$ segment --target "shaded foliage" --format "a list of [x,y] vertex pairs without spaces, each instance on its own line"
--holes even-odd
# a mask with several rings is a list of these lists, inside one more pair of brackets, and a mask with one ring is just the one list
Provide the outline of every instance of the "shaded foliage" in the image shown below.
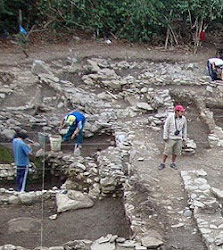
[[12,150],[9,149],[1,145],[0,146],[0,163],[9,164],[13,162],[13,159]]
[[28,0],[0,0],[0,11],[1,29],[6,29],[11,32],[18,32],[18,10],[21,9],[23,14],[23,24],[29,31],[34,24],[37,28],[58,30],[62,28],[66,32],[76,30],[81,30],[90,32],[96,36],[101,37],[107,37],[111,35],[115,37],[122,38],[132,41],[140,41],[144,42],[149,41],[155,37],[159,37],[164,42],[168,27],[171,28],[173,35],[175,32],[175,39],[181,40],[185,37],[190,39],[190,33],[193,26],[198,22],[200,26],[207,25],[214,20],[218,19],[223,23],[223,5],[222,0],[166,0],[115,0],[111,1],[105,0]]

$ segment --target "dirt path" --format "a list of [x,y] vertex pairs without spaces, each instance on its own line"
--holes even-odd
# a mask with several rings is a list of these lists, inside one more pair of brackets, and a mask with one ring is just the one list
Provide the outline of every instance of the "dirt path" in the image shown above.
[[[194,170],[205,170],[208,175],[208,181],[211,186],[223,190],[221,167],[222,167],[222,150],[206,148],[205,138],[202,138],[202,134],[196,139],[200,141],[199,151],[194,155],[186,156],[186,155],[178,157],[177,164],[180,169],[176,170],[169,168],[170,159],[167,160],[167,167],[163,170],[158,170],[158,165],[160,164],[164,145],[162,139],[162,131],[154,131],[150,129],[144,123],[144,127],[140,127],[140,129],[134,129],[135,137],[133,148],[135,149],[136,153],[132,160],[133,169],[140,175],[140,182],[146,184],[151,193],[148,196],[148,200],[155,203],[158,207],[157,211],[158,219],[154,222],[152,219],[148,221],[149,227],[153,228],[157,228],[157,223],[159,223],[159,229],[162,235],[165,235],[167,249],[186,249],[201,250],[206,248],[199,233],[196,228],[193,218],[188,218],[183,215],[183,212],[188,205],[188,198],[183,186],[183,182],[180,173],[181,171]],[[190,131],[190,125],[195,128],[199,126],[196,126],[195,121],[191,120],[190,114],[186,115],[191,121],[188,126]],[[202,125],[200,124],[200,132],[202,132]],[[189,137],[193,137],[189,132]],[[140,119],[138,119],[138,123],[140,123]],[[197,132],[199,135],[199,128]]]
[[200,63],[202,65],[206,65],[206,62],[209,57],[213,57],[215,55],[215,51],[214,47],[204,44],[202,48],[201,47],[195,56],[187,47],[180,47],[166,51],[165,51],[163,47],[155,48],[150,46],[146,44],[141,45],[137,44],[130,44],[121,42],[113,41],[112,44],[108,45],[103,42],[98,42],[94,40],[90,41],[89,40],[73,41],[72,40],[68,43],[64,44],[41,44],[31,45],[28,49],[29,58],[26,58],[19,48],[15,45],[10,46],[10,48],[5,49],[1,51],[2,55],[0,59],[0,66],[13,65],[19,65],[25,63],[30,63],[35,59],[39,59],[47,61],[60,58],[71,57],[81,58],[88,57],[102,57],[106,58],[109,57],[113,59],[145,59],[157,61],[171,61],[175,62],[179,61],[194,62]]

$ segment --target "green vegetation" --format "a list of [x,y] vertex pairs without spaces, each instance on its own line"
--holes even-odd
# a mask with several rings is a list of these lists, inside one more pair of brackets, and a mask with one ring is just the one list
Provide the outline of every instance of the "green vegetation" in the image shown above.
[[18,9],[22,11],[23,26],[29,31],[34,29],[56,31],[61,29],[65,32],[71,32],[77,30],[81,30],[85,32],[90,32],[98,37],[111,36],[118,38],[122,38],[131,41],[145,42],[150,41],[171,42],[175,44],[187,42],[197,45],[200,31],[206,29],[209,24],[216,21],[223,22],[223,4],[222,0],[135,0],[115,0],[111,1],[105,0],[13,0],[0,0],[0,17],[1,29],[7,29],[8,33],[18,32]]
[[[14,162],[13,154],[11,149],[3,146],[3,145],[0,144],[0,163],[3,164],[9,164]],[[30,161],[32,161],[33,162],[35,166],[38,171],[42,171],[43,159],[42,157],[32,157],[31,155]]]
[[0,146],[0,163],[9,164],[13,162],[13,158],[12,151],[9,149],[1,145]]

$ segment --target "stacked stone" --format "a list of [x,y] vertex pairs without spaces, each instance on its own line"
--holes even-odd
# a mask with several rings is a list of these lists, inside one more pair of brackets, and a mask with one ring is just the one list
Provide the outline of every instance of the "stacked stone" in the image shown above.
[[102,196],[113,195],[119,194],[123,184],[126,179],[125,174],[127,170],[125,166],[123,158],[128,155],[129,150],[131,149],[131,144],[126,140],[127,136],[123,139],[121,135],[124,135],[119,133],[119,137],[117,134],[117,147],[113,147],[111,146],[106,149],[102,151],[97,153],[97,162],[95,163],[93,159],[89,157],[85,158],[79,156],[67,155],[60,152],[49,152],[47,159],[47,164],[51,169],[51,173],[56,176],[66,176],[67,178],[66,182],[62,185],[61,189],[70,189],[83,191],[88,192],[92,194],[97,197],[101,193]]
[[47,158],[48,165],[51,169],[51,173],[56,176],[62,176],[67,177],[67,180],[61,188],[64,189],[71,189],[83,191],[88,191],[91,186],[97,183],[99,183],[100,179],[98,173],[98,166],[95,164],[93,159],[89,157],[85,158],[81,156],[68,155],[61,152],[54,152],[50,151]]
[[16,86],[13,82],[15,78],[15,75],[11,73],[2,71],[0,73],[0,103],[2,103],[5,98],[12,93],[14,89]]
[[113,195],[120,193],[120,189],[122,189],[122,184],[125,182],[126,178],[124,174],[125,171],[122,158],[121,152],[119,148],[110,146],[112,147],[109,147],[105,150],[99,153],[98,152],[97,160],[99,167],[100,184],[102,195],[105,196],[111,194],[115,194]]
[[[94,241],[84,239],[82,240],[76,240],[70,241],[60,246],[44,247],[44,246],[40,249],[49,250],[70,250],[74,249],[89,250],[147,250],[146,241],[144,241],[145,246],[141,243],[134,240],[128,240],[124,238],[120,237],[116,235],[109,234],[106,236],[104,236]],[[15,246],[11,244],[6,244],[2,246],[0,246],[0,250],[29,250],[25,248],[20,246]],[[33,249],[37,250],[41,248],[39,247],[35,248]]]
[[51,190],[34,191],[30,192],[18,192],[11,189],[8,190],[3,188],[0,189],[0,204],[18,204],[29,205],[33,204],[37,202],[41,202],[42,198],[45,200],[50,199],[55,199],[56,194],[60,191],[55,187]]
[[[10,163],[12,164],[0,164],[0,180],[4,182],[11,181],[15,181],[16,173],[16,169],[17,169],[14,163]],[[34,179],[38,179],[39,177],[38,173],[35,170],[35,168],[31,167],[29,169],[29,179],[34,180]]]
[[203,170],[192,170],[190,171],[181,171],[181,175],[183,179],[185,188],[188,194],[189,200],[189,206],[192,211],[199,230],[208,249],[213,250],[218,250],[223,249],[223,220],[221,211],[222,209],[221,201],[223,197],[222,191],[215,188],[211,188],[206,179],[207,173]]
[[7,181],[14,180],[14,179],[16,175],[16,168],[14,164],[0,164],[0,180],[5,180]]
[[[207,84],[209,78],[205,76],[200,77],[199,67],[194,64],[174,64],[162,62],[157,63],[151,62],[131,62],[125,61],[115,62],[111,63],[109,59],[107,60],[99,58],[92,58],[87,60],[85,67],[86,72],[90,72],[90,74],[86,74],[81,78],[86,84],[90,85],[94,84],[98,84],[106,86],[112,89],[120,89],[123,87],[131,85],[131,87],[138,86],[143,82],[143,84],[164,85],[172,84],[179,85],[185,84],[188,85],[196,85]],[[136,77],[129,75],[121,77],[115,72],[123,71],[122,72],[129,69],[135,69],[139,71]],[[194,74],[191,74],[192,70]]]

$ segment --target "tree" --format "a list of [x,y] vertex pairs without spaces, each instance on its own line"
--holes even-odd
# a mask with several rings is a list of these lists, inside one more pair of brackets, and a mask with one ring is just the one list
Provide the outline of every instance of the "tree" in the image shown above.
[[106,0],[9,0],[0,0],[0,19],[2,24],[13,32],[19,31],[17,26],[18,18],[18,9],[21,9],[23,14],[23,25],[28,31],[35,23],[40,29],[50,29],[57,32],[60,28],[65,32],[69,32],[75,30],[89,31],[98,37],[102,37],[112,35],[113,37],[126,39],[130,41],[144,42],[148,42],[157,37],[162,45],[166,41],[165,47],[167,48],[169,44],[173,45],[184,42],[192,42],[196,51],[200,43],[199,36],[201,30],[206,29],[211,22],[217,19],[223,20],[223,4],[222,0],[121,0],[114,0],[110,1]]
[[205,0],[193,0],[187,1],[181,0],[181,7],[183,14],[187,13],[188,21],[190,25],[192,34],[192,37],[194,45],[194,52],[196,52],[198,47],[200,44],[200,37],[199,37],[202,30],[206,31],[206,29],[212,20],[219,18],[223,18],[223,4],[222,0],[211,0],[213,1]]

